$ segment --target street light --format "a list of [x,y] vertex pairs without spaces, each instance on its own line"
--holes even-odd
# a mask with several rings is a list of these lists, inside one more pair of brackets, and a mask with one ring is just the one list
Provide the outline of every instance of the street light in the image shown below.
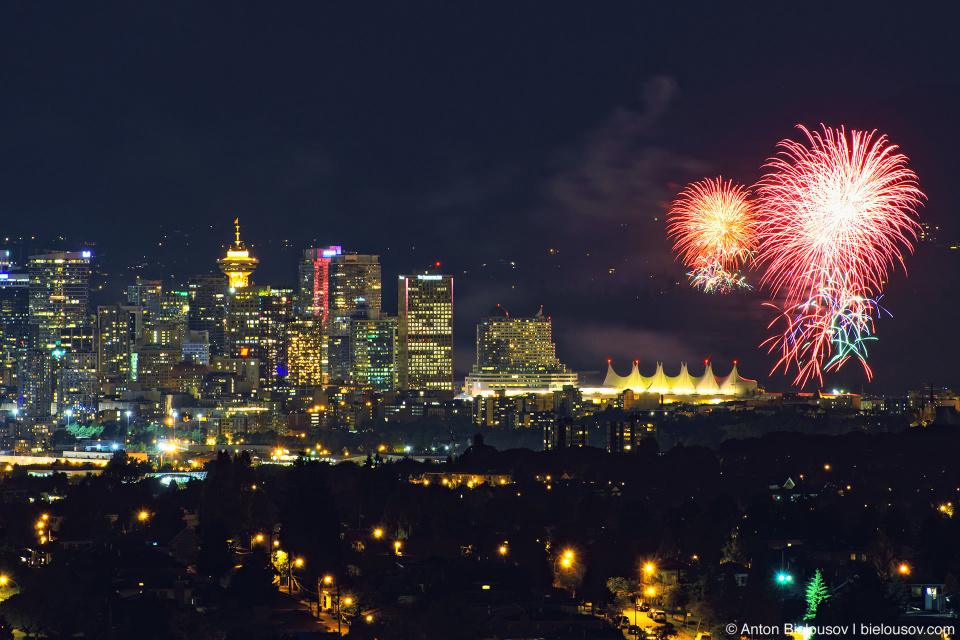
[[[15,595],[20,593],[20,587],[18,583],[11,578],[5,575],[0,575],[0,589],[5,590],[12,587],[8,584],[12,584],[15,589],[16,587],[16,593],[8,595]],[[0,595],[0,601],[6,598]]]
[[[338,635],[342,635],[341,629],[340,588],[340,582],[330,575],[325,575],[324,580],[325,584],[335,584],[336,588],[336,604],[335,609],[338,627],[337,629]],[[318,604],[318,618],[319,616],[319,602]],[[349,605],[349,598],[348,603]]]
[[64,412],[67,418],[67,422],[66,427],[69,428],[73,411],[70,409],[68,409]]

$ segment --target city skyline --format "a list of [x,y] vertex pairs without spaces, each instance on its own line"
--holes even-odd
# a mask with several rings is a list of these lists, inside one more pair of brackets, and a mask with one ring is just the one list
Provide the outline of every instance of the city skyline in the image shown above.
[[381,256],[385,282],[438,261],[460,281],[454,325],[458,378],[470,369],[472,325],[495,303],[530,314],[542,305],[554,319],[558,354],[573,370],[600,372],[608,357],[625,365],[638,355],[649,362],[738,361],[766,387],[789,390],[791,378],[768,374],[776,360],[759,347],[769,321],[759,292],[707,298],[686,292],[686,269],[672,259],[665,231],[665,208],[686,183],[716,175],[753,185],[780,140],[794,135],[796,124],[838,126],[883,132],[908,158],[928,199],[918,216],[939,243],[923,242],[891,276],[881,305],[893,315],[879,320],[870,353],[873,382],[852,366],[828,376],[824,385],[891,393],[927,382],[950,386],[952,353],[915,347],[916,336],[960,321],[960,269],[956,258],[955,131],[949,124],[960,103],[960,90],[942,12],[922,5],[908,15],[833,6],[831,22],[811,27],[815,12],[786,7],[703,6],[692,15],[680,7],[612,3],[603,7],[528,5],[501,12],[479,7],[425,7],[423,11],[312,6],[274,13],[242,2],[229,17],[187,5],[69,13],[35,7],[7,8],[3,40],[8,98],[0,109],[9,126],[0,139],[7,150],[0,204],[9,236],[59,235],[68,240],[43,247],[73,250],[90,241],[115,292],[136,276],[179,280],[213,271],[240,218],[245,243],[259,258],[256,283],[291,287],[302,249],[334,245]]

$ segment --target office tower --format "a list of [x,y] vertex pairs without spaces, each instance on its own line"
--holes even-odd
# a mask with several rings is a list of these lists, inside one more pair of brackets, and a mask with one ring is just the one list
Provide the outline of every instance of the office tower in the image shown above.
[[287,376],[286,357],[283,338],[285,325],[290,314],[292,292],[264,287],[248,287],[234,290],[228,298],[226,322],[227,355],[232,358],[256,358],[260,364],[260,388],[273,391],[277,389],[279,379]]
[[378,255],[360,255],[353,253],[341,254],[333,257],[330,267],[329,307],[331,330],[337,334],[345,334],[349,332],[350,320],[356,310],[362,307],[367,307],[377,309],[381,307],[381,268]]
[[358,313],[350,322],[350,379],[359,385],[369,385],[377,392],[384,393],[396,389],[396,375],[395,342],[397,327],[397,318],[389,318],[381,316],[377,308]]
[[188,329],[195,331],[208,331],[212,355],[222,355],[225,351],[225,323],[228,288],[228,280],[227,276],[210,274],[191,277],[188,281],[189,302]]
[[250,255],[240,238],[239,219],[234,222],[236,226],[236,239],[234,244],[228,249],[226,257],[218,260],[219,268],[228,278],[230,288],[237,289],[249,286],[249,277],[254,271],[259,261]]
[[348,380],[350,376],[350,320],[360,308],[379,308],[381,304],[381,267],[378,256],[343,252],[341,246],[331,246],[323,249],[315,248],[305,250],[299,266],[299,280],[296,302],[298,314],[319,318],[327,337],[323,358],[326,365],[324,373],[326,379]]
[[188,331],[182,344],[182,357],[183,361],[199,365],[209,365],[210,361],[209,344],[209,334],[205,331]]
[[24,351],[19,363],[18,374],[18,380],[20,399],[20,418],[32,425],[40,425],[51,416],[51,406],[54,396],[54,383],[53,360],[48,349],[30,349]]
[[553,342],[551,318],[543,316],[542,309],[532,317],[511,317],[503,307],[496,305],[477,327],[477,362],[466,380],[467,393],[473,396],[499,389],[532,390],[557,390],[577,383],[577,373],[569,372],[557,359]]
[[452,326],[453,280],[452,275],[443,275],[428,271],[424,273],[399,276],[398,315],[398,388],[413,390],[453,390],[453,330]]
[[180,346],[148,345],[137,348],[133,353],[131,369],[131,379],[143,389],[150,389],[173,390],[176,386],[173,372],[174,366],[181,361],[182,355]]
[[329,379],[349,380],[351,364],[350,345],[350,320],[362,309],[370,308],[379,310],[381,303],[381,268],[376,255],[359,255],[355,253],[343,253],[333,257],[330,267],[328,333],[327,355],[329,364]]
[[324,383],[325,364],[323,360],[325,339],[320,318],[301,317],[291,320],[286,327],[287,362],[288,372],[288,384],[295,387],[304,387],[319,386]]
[[61,252],[29,256],[29,322],[31,329],[31,339],[35,341],[32,346],[42,348],[51,348],[55,346],[61,329],[82,324],[86,317],[89,294],[89,286],[91,251],[86,250],[78,252]]
[[178,322],[187,323],[189,318],[190,304],[190,293],[188,289],[182,290],[163,291],[159,300],[159,312],[154,318],[162,322]]
[[342,248],[338,246],[332,246],[325,248],[312,248],[304,250],[299,264],[298,275],[298,287],[296,305],[296,312],[300,315],[319,317],[325,325],[329,311],[329,275],[330,265],[334,257],[342,254]]
[[101,375],[127,380],[130,376],[131,356],[135,348],[142,343],[143,335],[143,313],[140,306],[112,305],[99,306],[97,310],[97,369]]
[[0,385],[15,385],[17,362],[28,344],[29,282],[29,275],[21,272],[10,262],[10,251],[0,249]]
[[146,319],[155,319],[160,312],[162,291],[161,281],[157,280],[144,280],[138,275],[134,284],[127,287],[127,304],[130,306],[136,306],[142,310]]
[[80,351],[78,352],[66,352],[60,357],[56,371],[56,387],[57,417],[66,417],[68,421],[86,421],[95,417],[98,409],[98,393],[97,354],[92,351]]

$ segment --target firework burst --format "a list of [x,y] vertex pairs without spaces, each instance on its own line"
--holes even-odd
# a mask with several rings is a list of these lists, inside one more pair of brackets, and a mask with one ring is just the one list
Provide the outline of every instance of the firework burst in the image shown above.
[[866,342],[873,339],[873,321],[881,310],[877,303],[890,268],[903,263],[902,248],[911,253],[918,226],[913,217],[924,196],[918,187],[916,175],[906,167],[906,158],[883,135],[823,127],[823,134],[801,127],[810,146],[788,140],[780,142],[781,154],[767,163],[769,170],[756,187],[760,202],[758,262],[768,265],[761,282],[770,288],[772,295],[785,294],[786,302],[779,318],[786,322],[786,328],[766,342],[782,356],[774,368],[796,366],[798,385],[814,377],[822,382],[822,371],[838,368],[852,356],[861,362],[869,378],[872,374],[866,363]]
[[755,213],[750,203],[747,189],[718,177],[714,180],[705,180],[688,185],[673,203],[668,215],[668,236],[675,241],[674,250],[683,264],[693,270],[688,275],[693,286],[707,292],[725,293],[738,288],[750,288],[738,270],[749,262],[755,249]]

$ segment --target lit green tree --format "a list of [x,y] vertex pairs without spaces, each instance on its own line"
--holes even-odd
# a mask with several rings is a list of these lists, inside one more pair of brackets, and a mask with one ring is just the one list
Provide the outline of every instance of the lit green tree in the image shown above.
[[807,584],[805,597],[807,605],[806,612],[804,616],[804,620],[813,620],[816,616],[817,610],[821,603],[829,597],[828,588],[822,576],[821,570],[817,569],[813,577]]

